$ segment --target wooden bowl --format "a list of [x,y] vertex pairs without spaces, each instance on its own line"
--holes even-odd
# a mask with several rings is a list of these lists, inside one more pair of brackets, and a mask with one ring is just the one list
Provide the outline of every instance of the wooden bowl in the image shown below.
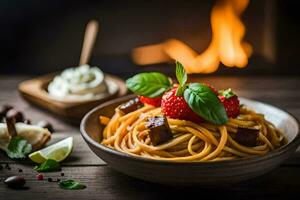
[[223,185],[241,181],[256,177],[266,173],[280,165],[284,161],[293,153],[300,144],[299,123],[292,115],[276,107],[263,103],[244,98],[240,98],[242,103],[260,113],[265,114],[266,118],[275,124],[275,126],[283,130],[287,137],[288,141],[286,145],[264,155],[249,158],[245,158],[229,161],[207,162],[176,162],[152,160],[147,158],[142,158],[133,156],[120,152],[114,150],[100,144],[103,127],[98,120],[99,115],[112,116],[116,107],[134,96],[127,96],[103,104],[90,111],[83,119],[80,127],[82,136],[93,152],[114,169],[127,175],[148,181],[158,183],[174,185],[202,185],[206,186],[217,185]]
[[93,108],[106,101],[114,98],[126,95],[127,89],[124,81],[117,77],[109,74],[105,74],[105,78],[106,80],[114,83],[118,86],[117,90],[101,99],[97,99],[81,101],[68,101],[56,100],[48,94],[47,90],[48,84],[52,81],[56,74],[50,74],[22,82],[19,86],[19,91],[23,98],[32,103],[52,112],[70,121],[75,122],[79,122],[85,114]]

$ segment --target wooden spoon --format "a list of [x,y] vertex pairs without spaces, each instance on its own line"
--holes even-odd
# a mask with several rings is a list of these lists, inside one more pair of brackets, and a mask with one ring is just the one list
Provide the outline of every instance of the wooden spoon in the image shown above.
[[92,20],[87,24],[86,29],[83,44],[81,54],[79,65],[87,64],[90,58],[93,47],[96,39],[99,27],[98,23],[96,20]]

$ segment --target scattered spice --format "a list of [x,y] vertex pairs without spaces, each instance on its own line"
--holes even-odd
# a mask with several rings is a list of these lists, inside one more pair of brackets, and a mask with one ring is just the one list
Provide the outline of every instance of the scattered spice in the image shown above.
[[7,186],[13,188],[17,189],[21,188],[25,185],[26,181],[24,177],[20,176],[10,176],[12,177],[8,177],[4,182]]
[[36,179],[39,180],[43,180],[44,178],[43,174],[37,174]]
[[49,121],[41,120],[43,121],[39,121],[36,125],[41,127],[44,128],[48,129],[49,132],[52,133],[54,132],[54,129],[51,123],[47,122]]
[[5,169],[11,170],[11,168],[7,162],[5,165]]
[[29,119],[25,119],[24,122],[26,124],[31,125],[31,120]]
[[18,172],[21,173],[24,171],[21,169],[19,169]]

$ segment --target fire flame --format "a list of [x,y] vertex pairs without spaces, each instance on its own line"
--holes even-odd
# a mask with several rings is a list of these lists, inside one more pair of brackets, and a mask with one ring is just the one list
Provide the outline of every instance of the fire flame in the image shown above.
[[162,43],[140,47],[133,50],[132,54],[134,62],[140,65],[152,64],[170,61],[171,59],[180,61],[185,66],[185,70],[189,73],[211,73],[217,70],[221,62],[226,66],[231,67],[245,67],[248,63],[248,59],[252,53],[252,48],[250,44],[243,41],[246,30],[245,25],[241,22],[240,17],[243,12],[246,8],[250,0],[218,0],[211,11],[211,19],[210,17],[212,32],[212,39],[208,48],[202,53],[200,55],[185,43],[176,39],[170,39]]

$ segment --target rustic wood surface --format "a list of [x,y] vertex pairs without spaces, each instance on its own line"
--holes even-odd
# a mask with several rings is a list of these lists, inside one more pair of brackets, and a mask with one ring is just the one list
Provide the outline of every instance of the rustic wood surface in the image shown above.
[[70,121],[76,123],[80,123],[81,118],[90,110],[99,104],[109,100],[120,96],[124,96],[127,92],[127,89],[124,81],[118,77],[110,74],[105,74],[105,78],[106,82],[112,83],[119,86],[119,87],[101,99],[97,99],[90,101],[81,102],[72,100],[60,101],[62,100],[56,101],[47,93],[46,89],[51,81],[52,81],[56,74],[54,73],[28,80],[19,84],[19,91],[23,98],[30,102],[31,102],[62,117],[66,118]]
[[[0,76],[0,104],[9,103],[25,113],[26,117],[32,119],[33,122],[43,119],[50,121],[56,130],[51,140],[50,144],[61,139],[69,136],[73,136],[75,140],[75,146],[73,153],[67,160],[62,163],[62,171],[66,174],[62,178],[59,172],[44,174],[46,178],[74,179],[86,184],[88,188],[78,191],[67,191],[60,189],[56,182],[36,181],[36,173],[33,169],[34,164],[30,160],[18,161],[18,162],[8,159],[4,153],[0,152],[0,163],[3,167],[6,162],[10,164],[11,170],[6,169],[0,170],[0,200],[17,199],[126,199],[161,199],[173,197],[186,197],[195,195],[201,198],[205,196],[216,198],[220,197],[224,199],[235,197],[241,199],[272,199],[294,197],[300,197],[300,149],[286,162],[280,167],[270,173],[258,178],[237,184],[218,188],[178,187],[164,186],[145,182],[121,174],[113,170],[91,152],[83,140],[80,135],[78,126],[68,124],[47,111],[38,108],[27,103],[20,97],[17,91],[18,83],[31,77],[16,76],[12,77]],[[205,82],[209,82],[219,88],[231,87],[241,96],[269,103],[284,109],[300,119],[300,77],[281,77],[263,76],[261,77],[221,77],[193,78]],[[28,188],[23,190],[14,190],[6,187],[3,182],[7,176],[21,174],[26,178]],[[24,171],[21,173],[17,172],[20,168]]]

